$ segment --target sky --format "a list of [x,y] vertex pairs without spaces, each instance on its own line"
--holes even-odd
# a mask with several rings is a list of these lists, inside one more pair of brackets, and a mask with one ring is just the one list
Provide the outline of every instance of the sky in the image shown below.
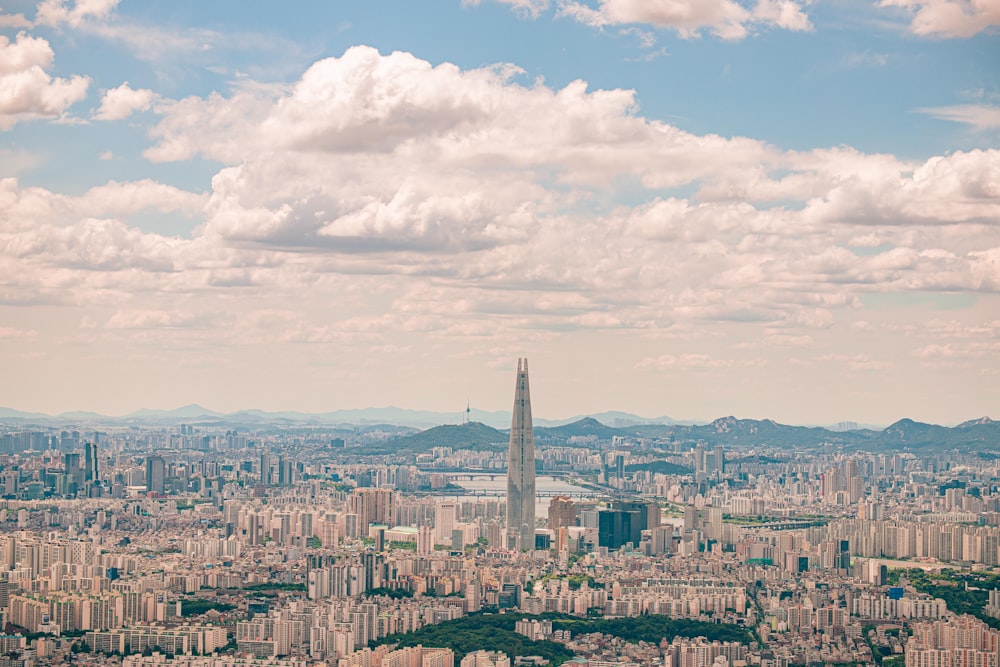
[[354,0],[271,3],[239,1],[5,0],[0,17],[0,406],[48,413],[89,409],[111,415],[196,402],[215,410],[259,409],[317,411],[391,405],[424,410],[505,409],[511,404],[517,358],[529,357],[534,414],[551,419],[611,409],[680,419],[769,418],[793,424],[889,423],[904,417],[945,424],[998,413],[1000,389],[1000,0]]

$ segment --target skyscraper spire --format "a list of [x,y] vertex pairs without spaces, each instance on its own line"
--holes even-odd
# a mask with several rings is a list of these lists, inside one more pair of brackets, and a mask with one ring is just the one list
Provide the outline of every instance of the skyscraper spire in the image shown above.
[[507,520],[508,547],[520,550],[534,550],[535,502],[535,463],[533,429],[529,388],[527,359],[519,358],[509,444],[506,512]]

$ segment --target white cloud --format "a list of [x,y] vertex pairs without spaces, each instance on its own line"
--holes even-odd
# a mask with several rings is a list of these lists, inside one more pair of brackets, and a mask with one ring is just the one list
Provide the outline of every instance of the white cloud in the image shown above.
[[187,313],[172,311],[138,309],[136,310],[120,310],[110,317],[104,326],[109,329],[152,329],[189,327],[206,322],[206,318]]
[[21,13],[15,14],[4,14],[0,13],[0,27],[5,28],[26,28],[31,27],[32,23]]
[[920,108],[919,111],[936,118],[970,125],[977,130],[987,130],[1000,129],[1000,107],[989,105],[979,105],[970,104],[962,105]]
[[901,7],[914,15],[909,27],[912,33],[922,36],[941,38],[966,38],[1000,26],[1000,4],[994,0],[881,0],[879,4],[883,7]]
[[41,225],[78,221],[88,218],[125,218],[141,211],[177,212],[190,216],[197,215],[205,207],[207,196],[182,190],[147,179],[133,182],[121,182],[111,181],[104,185],[95,187],[76,197],[60,195],[38,187],[21,188],[15,178],[0,179],[0,232],[19,232]]
[[120,120],[126,118],[135,112],[149,110],[156,98],[156,94],[150,89],[132,89],[126,81],[116,88],[105,91],[99,109],[95,112],[93,117],[98,120]]
[[38,337],[38,332],[35,330],[26,330],[15,327],[4,326],[0,326],[0,340],[10,341],[11,340],[17,340],[32,339]]
[[69,79],[53,78],[45,71],[53,65],[54,53],[46,40],[19,33],[13,43],[5,36],[0,35],[0,130],[8,130],[20,121],[42,117],[56,118],[65,112],[71,105],[84,98],[89,84],[89,78],[76,76]]
[[[825,350],[867,293],[935,292],[1000,293],[1000,150],[957,152],[918,163],[841,148],[790,153],[749,138],[693,134],[640,114],[631,90],[590,90],[580,81],[559,89],[521,83],[510,65],[464,71],[451,64],[433,66],[408,54],[357,48],[315,64],[292,86],[240,88],[231,93],[160,103],[150,158],[179,161],[198,155],[223,162],[208,194],[189,193],[151,181],[106,184],[74,198],[6,181],[0,189],[0,271],[14,279],[0,289],[0,301],[89,303],[124,313],[102,335],[137,326],[143,332],[194,326],[158,316],[194,297],[218,305],[222,332],[243,344],[390,345],[403,343],[399,332],[450,350],[448,341],[474,340],[507,353],[512,339],[547,344],[569,330],[607,336],[623,330],[642,340],[701,340],[720,331],[751,331],[761,354],[794,346]],[[739,368],[765,360],[724,359],[701,350],[664,356],[648,346],[625,363],[672,369]],[[202,218],[190,239],[138,231],[128,220],[149,209]],[[243,319],[247,311],[272,312],[300,303],[305,314],[282,324],[273,318]],[[881,356],[828,358],[850,369],[887,368]],[[694,194],[665,198],[658,189],[681,186]]]
[[564,0],[560,6],[559,14],[596,27],[635,24],[646,24],[660,28],[671,28],[684,38],[698,37],[702,30],[708,30],[723,40],[742,40],[753,26],[775,27],[795,31],[812,30],[812,25],[801,4],[792,0],[759,0],[750,10],[734,0],[598,0],[597,7],[573,0]]
[[74,28],[89,20],[106,20],[121,0],[77,0],[70,2],[66,0],[44,0],[38,5],[34,24],[55,27],[66,24]]
[[817,357],[819,361],[834,363],[853,370],[862,371],[879,371],[886,370],[892,367],[892,364],[888,361],[880,359],[873,359],[869,355],[865,354],[843,355],[845,354],[830,354]]
[[[434,67],[405,53],[383,54],[358,46],[340,57],[317,62],[289,89],[243,89],[231,95],[184,99],[166,108],[148,155],[155,159],[185,159],[198,154],[231,164],[216,175],[204,230],[234,246],[311,253],[344,272],[379,272],[459,281],[488,311],[508,308],[506,300],[486,299],[487,290],[518,288],[581,296],[576,305],[559,298],[575,326],[691,318],[735,322],[779,322],[806,329],[831,326],[830,309],[854,304],[857,292],[873,289],[991,289],[996,271],[977,251],[1000,244],[995,222],[1000,214],[1000,151],[959,152],[917,164],[845,148],[786,153],[755,140],[691,134],[638,114],[631,91],[589,91],[582,81],[560,90],[516,84],[511,66],[463,71],[449,64]],[[608,196],[608,184],[624,179],[652,189],[696,184],[696,197],[649,200],[599,217],[579,213],[591,199]],[[623,299],[650,306],[641,318],[614,305],[599,319],[577,317]],[[863,256],[844,248],[890,246],[887,251]],[[799,206],[757,206],[760,201],[793,201]]]
[[723,368],[732,366],[734,362],[730,359],[717,359],[705,354],[688,353],[679,355],[669,354],[645,358],[636,364],[636,368],[641,369],[667,370],[677,368],[689,369],[694,368]]
[[792,31],[811,31],[814,27],[803,9],[802,5],[791,0],[759,0],[752,12],[752,21]]

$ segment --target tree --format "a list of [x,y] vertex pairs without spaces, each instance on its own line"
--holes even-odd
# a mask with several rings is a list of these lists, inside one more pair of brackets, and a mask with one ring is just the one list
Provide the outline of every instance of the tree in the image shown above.
[[72,644],[70,649],[72,653],[78,654],[81,653],[91,653],[92,649],[88,643],[84,639],[79,642],[75,642]]

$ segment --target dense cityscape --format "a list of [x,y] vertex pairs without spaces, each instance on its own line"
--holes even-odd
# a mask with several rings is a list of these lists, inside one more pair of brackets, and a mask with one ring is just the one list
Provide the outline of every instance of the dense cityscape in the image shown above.
[[1000,0],[7,0],[0,5],[0,667],[1000,667],[1000,421],[1000,258]]
[[[636,435],[588,419],[534,435],[526,360],[518,360],[509,443],[482,441],[483,424],[467,423],[423,431],[382,425],[343,427],[288,425],[239,430],[206,423],[122,425],[87,431],[49,426],[6,428],[0,437],[2,498],[0,548],[0,614],[5,624],[0,665],[14,667],[70,663],[151,666],[497,667],[568,664],[577,667],[860,665],[997,665],[1000,652],[1000,461],[996,445],[899,450],[771,445],[752,439],[742,445]],[[716,430],[728,433],[737,424],[718,419]],[[963,427],[993,428],[986,418]]]

